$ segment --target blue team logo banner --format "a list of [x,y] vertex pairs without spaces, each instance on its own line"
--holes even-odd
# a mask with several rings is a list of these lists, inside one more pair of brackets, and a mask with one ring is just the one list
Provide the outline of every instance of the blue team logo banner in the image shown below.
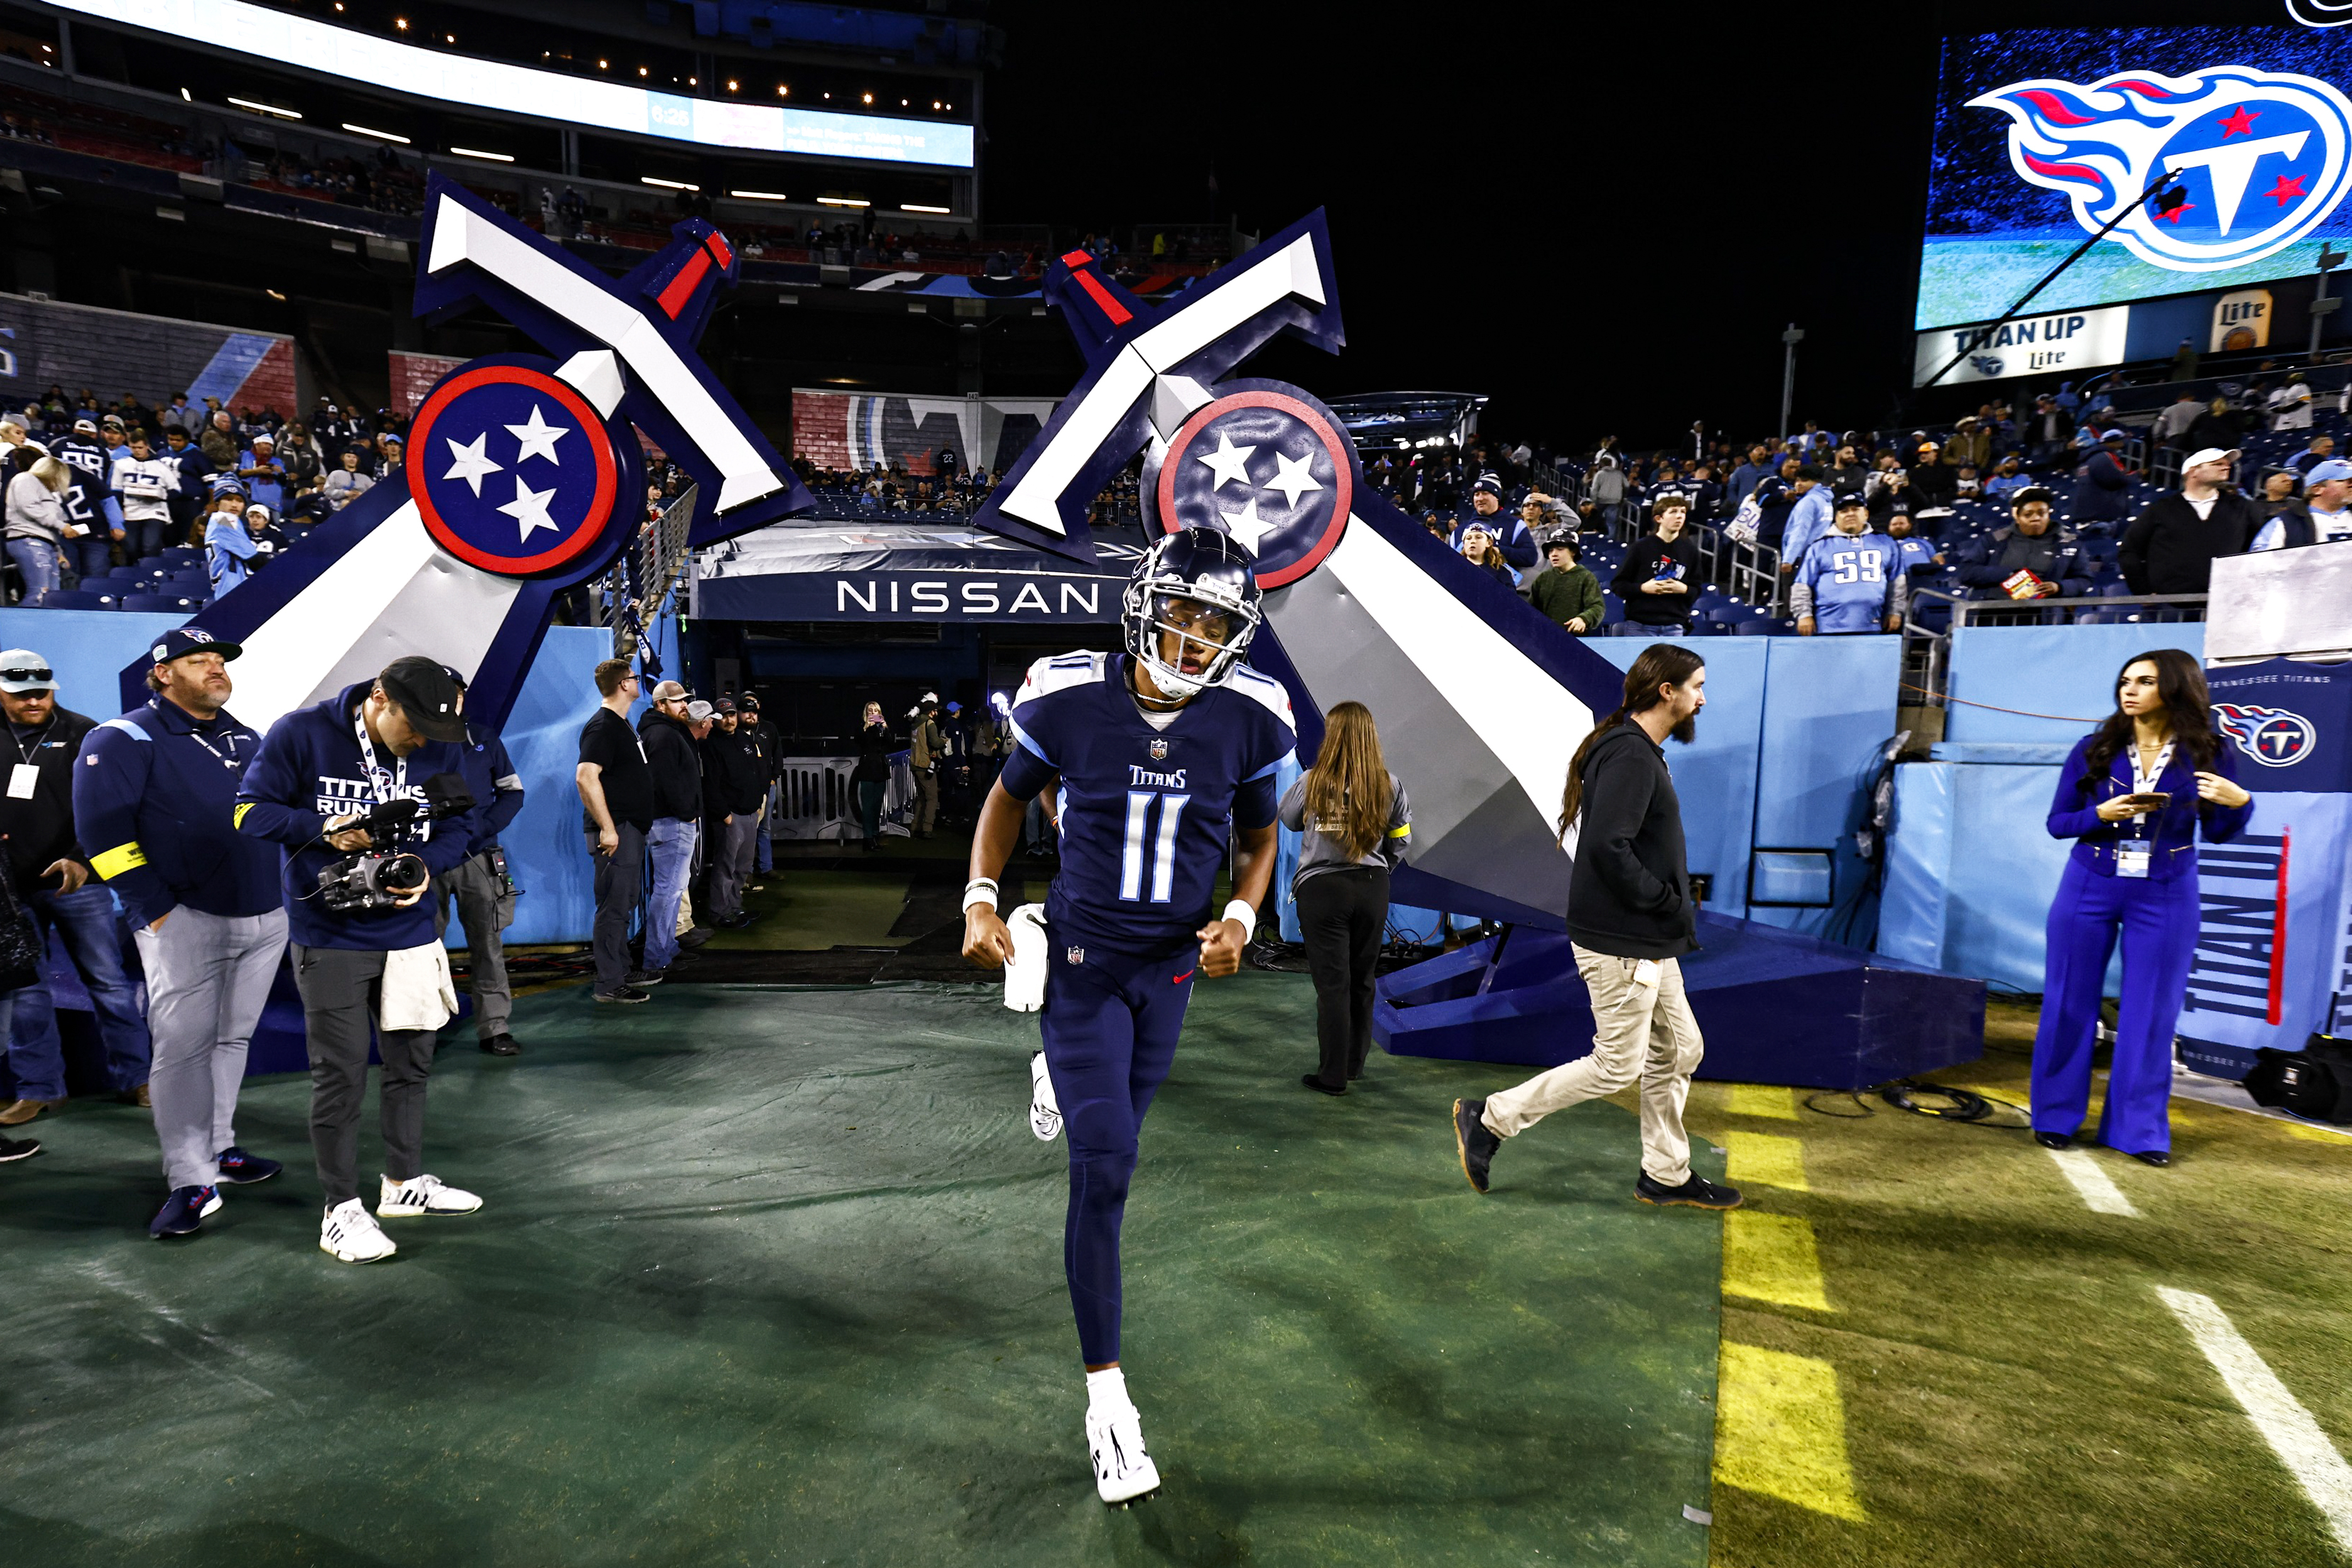
[[[2157,297],[2231,289],[2313,272],[2320,249],[2352,239],[2352,32],[2281,27],[2124,27],[2103,30],[2025,29],[1947,39],[1936,110],[1916,327],[1928,329],[1991,321],[2100,226],[2126,210],[2164,169],[2178,172],[2188,201],[2168,215],[2141,206],[2035,300],[2037,310],[2066,313]],[[2132,355],[2171,350],[2177,330],[2161,342],[2134,342]]]
[[1345,527],[1360,481],[1355,451],[1335,414],[1318,401],[1284,384],[1237,380],[1220,384],[1221,395],[1191,415],[1164,450],[1147,458],[1141,489],[1147,531],[1174,531],[1191,525],[1229,533],[1251,555],[1261,588],[1276,589],[1309,574],[1331,552]]
[[612,431],[581,394],[545,368],[513,359],[475,363],[442,382],[425,400],[413,422],[405,460],[407,481],[425,528],[442,547],[470,565],[506,575],[534,576],[564,572],[597,546],[620,495],[642,493],[633,479],[625,488],[623,452],[634,457],[636,444]]
[[2317,742],[2317,730],[2310,720],[2286,710],[2250,704],[2215,703],[2212,710],[2216,727],[2236,742],[2242,753],[2270,768],[2291,766],[2311,754]]
[[2226,269],[2273,256],[2309,232],[2341,203],[2352,168],[2352,104],[2333,86],[2315,78],[2225,66],[2177,78],[2129,71],[2084,86],[2048,79],[2018,84],[1969,100],[1969,106],[1999,110],[2010,115],[2009,154],[2020,179],[2066,195],[2081,228],[2093,233],[2136,202],[2160,170],[2181,174],[2190,199],[2168,214],[2139,204],[2114,232],[2117,241],[2154,266],[2187,273]]

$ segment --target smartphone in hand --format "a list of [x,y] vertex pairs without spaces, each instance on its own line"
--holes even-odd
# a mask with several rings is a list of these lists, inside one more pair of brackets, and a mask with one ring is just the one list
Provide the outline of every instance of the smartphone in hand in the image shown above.
[[2171,796],[2169,792],[2138,792],[2120,797],[2125,805],[2139,809],[2151,811],[2160,810],[2168,805]]

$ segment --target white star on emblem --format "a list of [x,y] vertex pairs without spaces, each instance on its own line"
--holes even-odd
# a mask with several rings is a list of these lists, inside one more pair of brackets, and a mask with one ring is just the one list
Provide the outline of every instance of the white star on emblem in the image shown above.
[[1260,552],[1261,541],[1278,524],[1259,518],[1255,511],[1255,503],[1254,496],[1240,512],[1221,512],[1229,534],[1255,558]]
[[518,519],[520,540],[527,542],[530,532],[536,529],[559,530],[548,514],[548,503],[557,493],[553,488],[544,491],[534,491],[518,476],[515,480],[516,498],[510,502],[500,506],[495,510]]
[[477,498],[480,496],[482,478],[503,469],[503,466],[487,457],[486,448],[488,436],[486,431],[469,444],[461,444],[450,437],[445,437],[455,465],[444,476],[445,479],[465,479]]
[[1255,446],[1234,447],[1226,434],[1220,431],[1218,452],[1202,456],[1197,460],[1211,468],[1218,477],[1212,488],[1213,493],[1226,482],[1236,481],[1245,484],[1250,482],[1246,463],[1255,449]]
[[1277,475],[1275,479],[1260,489],[1285,493],[1286,507],[1296,509],[1300,492],[1323,490],[1324,487],[1310,473],[1312,454],[1295,458],[1276,451]]
[[520,439],[520,447],[516,461],[518,466],[534,456],[543,457],[551,463],[561,464],[555,450],[555,442],[571,432],[570,428],[545,424],[539,404],[534,403],[529,423],[522,425],[509,424],[505,427]]

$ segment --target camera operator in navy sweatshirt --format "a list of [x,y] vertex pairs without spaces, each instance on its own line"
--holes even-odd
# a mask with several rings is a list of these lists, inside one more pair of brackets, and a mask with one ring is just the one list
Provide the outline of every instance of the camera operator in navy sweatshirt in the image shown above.
[[[425,1089],[438,1027],[456,1008],[446,958],[426,899],[432,876],[450,872],[470,851],[470,824],[463,816],[435,822],[425,809],[426,780],[463,773],[466,734],[458,689],[440,663],[412,655],[312,707],[289,712],[272,725],[239,790],[236,827],[282,847],[282,885],[313,1078],[310,1136],[326,1204],[320,1247],[343,1262],[371,1262],[396,1250],[375,1218],[467,1214],[481,1207],[479,1197],[446,1185],[422,1169]],[[419,803],[412,820],[374,832],[374,849],[415,856],[415,864],[387,863],[379,897],[335,910],[320,878],[372,847],[365,819],[373,808],[401,800]],[[357,1148],[372,1024],[378,1025],[382,1060],[381,1118],[385,1163],[375,1215],[369,1215],[358,1194]]]

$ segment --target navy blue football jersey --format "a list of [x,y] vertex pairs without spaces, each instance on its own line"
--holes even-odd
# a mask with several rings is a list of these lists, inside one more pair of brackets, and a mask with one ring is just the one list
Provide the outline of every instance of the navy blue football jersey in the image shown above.
[[1047,919],[1057,944],[1095,942],[1113,951],[1145,956],[1165,955],[1190,942],[1211,915],[1215,882],[1225,863],[1230,822],[1255,829],[1276,821],[1277,771],[1295,748],[1295,725],[1283,685],[1244,666],[1180,709],[1163,731],[1147,721],[1129,689],[1126,655],[1081,652],[1036,661],[1016,698],[1009,719],[1016,745],[1001,776],[1008,795],[1028,800],[1057,774],[1061,867],[1047,897]]

